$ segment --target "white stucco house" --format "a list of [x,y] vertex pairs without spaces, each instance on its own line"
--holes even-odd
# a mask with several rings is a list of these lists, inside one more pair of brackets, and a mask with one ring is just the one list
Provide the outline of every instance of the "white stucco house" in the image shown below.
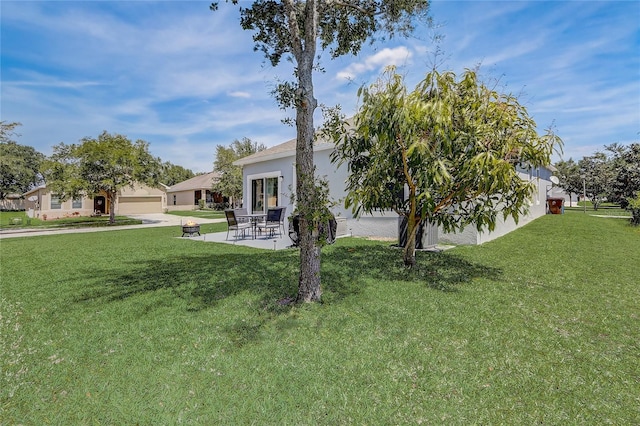
[[[294,139],[235,161],[234,164],[242,167],[244,187],[243,194],[243,205],[252,213],[265,212],[268,207],[286,206],[287,217],[293,212],[295,207],[290,200],[296,185],[295,158],[296,140]],[[343,200],[346,195],[345,187],[348,171],[345,165],[338,167],[330,162],[330,155],[335,145],[330,142],[319,140],[314,145],[314,162],[316,166],[316,174],[326,178],[329,184],[330,196],[339,204],[332,210],[338,221],[338,235],[351,234],[355,236],[398,238],[398,216],[394,211],[381,212],[354,218],[351,210],[345,209]],[[549,168],[541,167],[517,170],[521,177],[535,182],[537,190],[531,202],[530,212],[526,217],[522,217],[516,226],[514,220],[500,221],[493,232],[479,232],[472,226],[466,228],[461,232],[453,234],[438,233],[439,240],[444,243],[461,244],[481,244],[501,236],[546,213],[546,190],[552,186],[550,179],[552,172]]]

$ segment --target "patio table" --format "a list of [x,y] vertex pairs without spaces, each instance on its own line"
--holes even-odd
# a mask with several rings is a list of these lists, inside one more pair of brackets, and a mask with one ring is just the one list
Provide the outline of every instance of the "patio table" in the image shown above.
[[250,214],[236,215],[237,218],[243,218],[248,219],[251,221],[252,225],[252,239],[256,239],[257,224],[260,218],[266,218],[267,214],[265,213],[252,213],[254,214]]

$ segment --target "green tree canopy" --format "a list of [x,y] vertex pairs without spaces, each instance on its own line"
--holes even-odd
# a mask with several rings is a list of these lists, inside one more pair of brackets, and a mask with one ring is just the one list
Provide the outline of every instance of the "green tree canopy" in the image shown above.
[[233,165],[234,161],[252,154],[266,149],[266,145],[255,142],[246,137],[241,140],[234,140],[228,148],[219,144],[216,148],[216,156],[214,163],[213,170],[221,173],[221,177],[218,182],[214,183],[212,190],[230,198],[235,206],[241,200],[243,191],[243,179],[241,167]]
[[41,183],[42,179],[40,172],[40,166],[45,156],[32,147],[18,144],[13,138],[19,136],[15,131],[16,127],[22,125],[17,122],[10,122],[2,121],[0,124],[0,200],[4,199],[10,194],[22,194]]
[[555,174],[559,180],[558,186],[571,195],[572,194],[582,194],[583,190],[583,181],[580,174],[580,169],[578,165],[571,157],[568,161],[561,160],[555,164],[557,171]]
[[458,80],[452,72],[439,73],[433,70],[410,94],[405,87],[403,78],[391,67],[375,85],[359,90],[360,108],[350,124],[344,120],[331,120],[328,129],[337,145],[333,160],[339,163],[348,163],[346,207],[352,207],[356,215],[377,210],[394,210],[400,215],[408,217],[408,239],[404,252],[404,261],[407,266],[415,265],[415,236],[418,225],[425,220],[437,223],[447,231],[460,230],[472,224],[479,230],[493,230],[499,215],[517,220],[528,208],[534,189],[533,184],[519,177],[516,165],[537,166],[549,164],[554,144],[562,143],[552,132],[542,137],[537,134],[535,122],[513,96],[496,92],[479,82],[474,71],[466,71]]
[[133,187],[136,182],[144,183],[155,187],[159,182],[161,164],[160,159],[153,157],[148,150],[149,143],[141,140],[132,143],[126,136],[118,134],[111,134],[105,131],[96,138],[83,138],[79,144],[67,145],[63,143],[54,146],[54,153],[46,163],[44,170],[45,177],[48,186],[51,191],[64,199],[85,195],[92,197],[104,192],[111,206],[110,213],[110,223],[115,222],[115,212],[113,208],[119,190],[126,187]]
[[597,210],[603,201],[613,194],[613,187],[615,179],[615,170],[614,165],[610,157],[605,152],[597,152],[590,156],[585,157],[578,162],[580,175],[584,180],[586,196],[591,202],[594,210]]
[[194,177],[195,173],[191,170],[178,165],[175,165],[167,161],[162,164],[160,170],[159,182],[164,184],[168,186],[172,186],[176,184],[184,181]]
[[621,205],[624,209],[628,206],[630,201],[636,199],[640,194],[640,143],[634,143],[627,146],[623,146],[615,144],[607,147],[614,155],[614,171],[615,177],[613,183],[613,196]]
[[[321,300],[320,259],[320,247],[317,236],[318,230],[314,223],[317,212],[313,202],[319,198],[315,192],[321,190],[319,185],[310,184],[309,180],[315,182],[313,155],[313,145],[315,134],[313,115],[318,103],[314,95],[313,72],[319,69],[316,64],[318,41],[322,50],[328,50],[332,58],[348,54],[358,54],[363,43],[390,36],[411,34],[416,19],[427,19],[429,4],[428,0],[397,0],[393,1],[347,0],[336,1],[320,0],[254,0],[247,8],[242,1],[231,0],[233,4],[240,5],[240,23],[243,29],[254,31],[255,50],[262,52],[272,65],[277,65],[284,56],[292,61],[294,81],[280,84],[274,93],[283,108],[293,107],[296,111],[295,121],[297,133],[296,156],[296,185],[295,192],[300,223],[299,243],[300,249],[300,270],[297,301],[311,302]],[[211,10],[218,10],[218,1],[210,5]]]

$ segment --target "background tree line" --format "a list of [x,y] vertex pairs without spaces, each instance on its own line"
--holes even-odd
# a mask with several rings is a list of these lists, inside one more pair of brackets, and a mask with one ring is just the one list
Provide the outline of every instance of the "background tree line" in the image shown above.
[[609,145],[605,145],[604,150],[595,152],[593,155],[585,157],[576,162],[572,159],[556,163],[557,175],[560,181],[559,186],[570,194],[585,195],[591,202],[594,210],[597,210],[604,201],[619,204],[623,208],[629,208],[640,196],[640,143],[633,143],[629,145],[622,145],[616,143]]
[[[20,136],[16,130],[22,123],[1,121],[0,126],[0,199],[4,199],[13,194],[20,195],[46,182],[59,195],[66,198],[82,194],[93,195],[102,191],[113,195],[120,189],[137,181],[155,185],[161,184],[172,186],[196,176],[193,171],[151,155],[148,150],[150,144],[141,140],[133,142],[123,135],[104,132],[96,138],[87,137],[82,139],[76,144],[61,143],[53,147],[53,154],[48,157],[29,146],[21,145],[14,140]],[[228,146],[217,146],[213,165],[215,170],[221,173],[221,179],[213,185],[212,190],[228,198],[235,204],[240,203],[242,198],[242,169],[238,166],[234,166],[233,161],[266,149],[265,145],[253,141],[246,137],[240,140],[235,140]]]
[[[77,144],[68,145],[63,143],[54,146],[52,155],[48,157],[29,146],[18,144],[15,139],[20,136],[16,130],[22,123],[2,121],[0,125],[0,199],[4,199],[11,194],[22,194],[44,183],[51,184],[63,193],[68,194],[84,190],[87,194],[91,194],[87,180],[93,180],[94,191],[96,187],[95,182],[108,180],[117,181],[116,174],[123,175],[129,173],[144,182],[159,183],[171,186],[195,176],[193,171],[151,155],[148,151],[148,143],[144,141],[131,142],[126,136],[104,132],[97,138],[84,138]],[[143,174],[132,172],[134,164],[129,165],[131,170],[127,171],[125,165],[129,163],[135,160],[135,168],[145,170]],[[122,186],[117,184],[117,190]]]

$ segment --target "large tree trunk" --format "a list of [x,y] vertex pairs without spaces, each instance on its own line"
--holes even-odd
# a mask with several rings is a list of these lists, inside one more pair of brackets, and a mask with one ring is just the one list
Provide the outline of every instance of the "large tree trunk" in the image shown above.
[[404,171],[407,178],[409,190],[408,198],[409,204],[409,210],[407,213],[407,238],[404,249],[403,254],[404,265],[408,267],[414,267],[416,264],[415,250],[416,242],[416,232],[421,220],[417,215],[416,186],[408,171],[406,152],[403,145],[403,157]]
[[408,267],[414,267],[416,264],[415,249],[416,251],[416,234],[419,224],[420,220],[415,217],[415,214],[410,213],[407,218],[407,238],[404,249],[403,253],[403,257],[404,265]]
[[321,288],[320,271],[321,257],[320,247],[316,245],[316,231],[311,232],[302,230],[309,227],[308,223],[301,218],[300,223],[300,271],[298,293],[296,302],[316,302],[321,300],[322,291]]
[[109,203],[109,223],[114,225],[115,221],[115,205],[117,196],[117,192],[110,192],[108,193]]
[[309,222],[310,218],[308,216],[311,212],[313,195],[308,192],[315,188],[314,179],[313,145],[314,139],[313,113],[317,103],[313,95],[313,87],[311,83],[311,66],[307,70],[299,69],[300,85],[296,118],[297,132],[296,167],[297,178],[296,187],[298,210],[300,214],[299,231],[300,261],[300,271],[297,301],[302,302],[308,302],[319,301],[321,297],[320,270],[320,248],[316,243],[317,226]]
[[294,53],[297,62],[298,84],[296,100],[296,122],[297,134],[296,157],[296,192],[300,217],[299,228],[300,270],[297,302],[311,302],[320,301],[321,297],[320,262],[320,247],[316,244],[317,225],[309,222],[312,208],[313,194],[308,192],[315,190],[313,151],[314,133],[313,114],[318,102],[314,97],[312,76],[315,53],[317,18],[314,1],[307,1],[305,9],[305,43],[295,43]]

